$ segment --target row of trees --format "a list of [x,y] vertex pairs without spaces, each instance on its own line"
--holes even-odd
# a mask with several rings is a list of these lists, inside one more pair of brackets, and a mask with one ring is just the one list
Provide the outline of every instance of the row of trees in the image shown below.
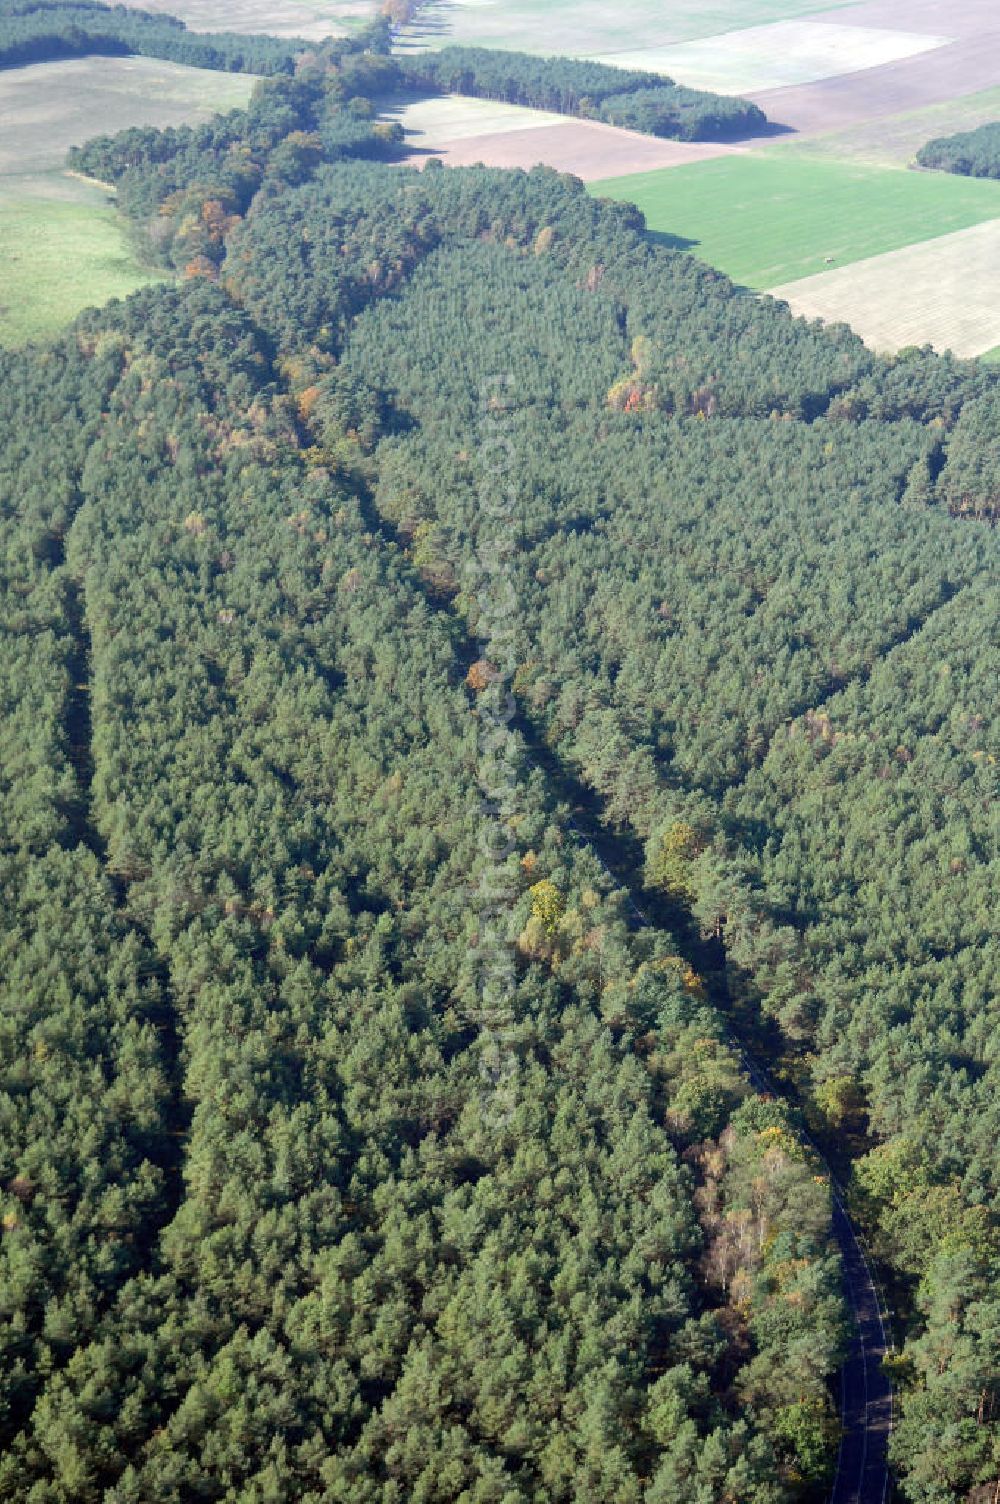
[[598,120],[658,136],[690,140],[729,139],[756,133],[767,124],[764,112],[747,100],[681,87],[664,75],[618,68],[596,62],[482,48],[451,46],[435,51],[399,58],[401,79],[412,86],[491,99]]
[[943,170],[969,176],[993,178],[1000,178],[1000,122],[992,122],[969,131],[932,139],[918,150],[916,160],[921,167]]
[[0,67],[9,67],[94,54],[107,55],[137,54],[213,70],[271,75],[294,72],[296,56],[309,46],[304,42],[261,35],[191,32],[173,16],[118,5],[110,6],[95,0],[7,0],[0,10]]

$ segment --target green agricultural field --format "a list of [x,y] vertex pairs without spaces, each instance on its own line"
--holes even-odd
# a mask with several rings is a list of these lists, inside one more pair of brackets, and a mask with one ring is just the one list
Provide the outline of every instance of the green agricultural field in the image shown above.
[[450,44],[489,46],[568,56],[588,56],[635,50],[637,42],[660,45],[827,11],[851,4],[851,0],[825,5],[814,0],[676,0],[668,9],[660,0],[623,0],[615,6],[604,0],[505,0],[500,5],[483,4],[481,0],[442,0],[425,13],[411,31],[411,46],[435,48]]
[[97,186],[56,176],[49,180],[0,179],[0,344],[14,346],[54,334],[86,306],[103,304],[111,298],[125,296],[156,277],[138,265],[131,254],[109,194]]
[[649,228],[727,273],[735,282],[754,288],[768,288],[1000,217],[1000,184],[945,174],[910,172],[800,156],[777,150],[759,153],[740,152],[696,164],[591,183],[592,193],[636,203],[646,216]]
[[199,121],[248,101],[254,77],[199,70],[151,59],[89,57],[6,70],[0,74],[0,117],[5,127],[0,144],[0,344],[15,345],[52,335],[83,308],[125,295],[154,278],[135,260],[109,193],[96,185],[75,180],[61,170],[68,147],[101,133],[112,133],[133,124],[165,125]]

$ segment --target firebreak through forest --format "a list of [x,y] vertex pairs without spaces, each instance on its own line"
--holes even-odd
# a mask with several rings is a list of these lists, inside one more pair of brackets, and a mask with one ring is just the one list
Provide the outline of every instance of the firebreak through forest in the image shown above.
[[[992,1502],[1000,1475],[1000,1314],[996,726],[1000,387],[988,368],[917,350],[878,360],[847,330],[812,327],[645,235],[641,216],[555,173],[395,167],[396,132],[372,118],[382,60],[347,50],[257,85],[250,107],[193,130],[133,131],[76,152],[74,165],[114,183],[138,243],[182,278],[84,316],[56,343],[0,357],[2,791],[0,1004],[0,1499],[38,1504],[166,1504],[191,1499],[360,1504],[792,1504],[826,1497],[839,1443],[836,1374],[848,1335],[826,1169],[804,1139],[807,1124],[835,1156],[892,1294],[896,1317],[894,1472],[911,1504]],[[508,1107],[491,1110],[477,972],[484,867],[481,727],[511,691]],[[484,509],[483,390],[495,382],[515,515],[504,557],[518,666],[507,684],[474,581],[493,539]],[[766,1054],[783,1096],[755,1092],[741,1064],[740,1038]]]

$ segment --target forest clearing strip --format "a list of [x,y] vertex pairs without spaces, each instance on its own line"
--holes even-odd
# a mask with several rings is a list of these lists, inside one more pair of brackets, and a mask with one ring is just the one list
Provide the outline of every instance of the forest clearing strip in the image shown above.
[[1000,218],[954,233],[770,289],[772,295],[787,302],[797,315],[849,324],[875,351],[896,351],[905,346],[931,344],[938,351],[950,350],[960,356],[978,356],[1000,345]]
[[[937,613],[952,603],[965,589],[965,585],[945,590],[940,599],[931,606],[922,617],[886,641],[869,661],[863,662],[856,671],[836,680],[831,680],[826,689],[810,699],[808,704],[800,703],[770,735],[755,762],[754,767],[761,767],[765,764],[778,737],[787,733],[791,723],[807,713],[821,711],[840,695],[855,686],[866,686],[877,668],[881,667],[892,655],[916,639]],[[745,787],[749,773],[741,779],[732,781],[728,788],[732,796]]]
[[[891,1346],[885,1330],[882,1297],[844,1200],[846,1194],[822,1149],[803,1125],[795,1130],[817,1157],[829,1178],[833,1207],[832,1232],[840,1252],[844,1284],[853,1318],[861,1367],[860,1390],[850,1354],[842,1366],[840,1398],[842,1434],[829,1504],[883,1504],[889,1485],[887,1450],[892,1427],[893,1391],[881,1364]],[[638,902],[633,891],[634,876],[642,856],[635,835],[612,830],[604,823],[600,796],[568,769],[558,755],[546,746],[525,714],[518,714],[515,724],[524,739],[528,757],[574,812],[563,817],[576,839],[590,850],[610,880],[623,892],[633,916],[632,928],[659,927]],[[730,1036],[750,1085],[760,1094],[780,1097],[801,1113],[796,1095],[777,1084],[756,1060],[736,1030],[732,1011],[728,1003],[725,960],[720,970],[706,979],[720,1012],[732,1032]],[[878,1339],[865,1341],[865,1327],[872,1309],[878,1324]],[[684,951],[692,947],[692,935],[679,934],[675,918],[669,926]],[[704,967],[702,955],[695,953],[696,969]],[[716,996],[721,985],[726,1000]]]
[[68,850],[83,845],[97,860],[113,897],[113,918],[136,937],[145,959],[137,968],[140,978],[157,980],[157,1002],[147,1006],[145,1016],[157,1031],[163,1068],[170,1085],[167,1118],[169,1132],[160,1140],[158,1152],[149,1156],[165,1178],[157,1217],[141,1230],[146,1257],[151,1257],[159,1232],[171,1222],[181,1202],[183,1151],[190,1125],[190,1113],[184,1103],[181,1038],[166,963],[160,958],[147,927],[128,906],[128,881],[110,868],[107,843],[94,817],[93,786],[95,771],[93,709],[93,643],[87,618],[85,585],[71,575],[65,561],[65,543],[62,535],[52,538],[52,569],[61,581],[63,615],[69,643],[65,660],[67,682],[62,718],[67,750],[76,786],[75,798],[65,811],[66,827],[64,843]]

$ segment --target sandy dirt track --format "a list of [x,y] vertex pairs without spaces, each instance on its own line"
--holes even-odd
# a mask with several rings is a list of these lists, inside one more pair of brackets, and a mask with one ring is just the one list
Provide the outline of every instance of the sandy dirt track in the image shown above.
[[691,163],[731,153],[737,148],[709,143],[683,143],[659,139],[605,125],[579,121],[565,121],[559,124],[442,141],[415,153],[408,159],[412,165],[422,165],[432,154],[450,166],[466,166],[481,163],[489,166],[528,169],[541,162],[589,181]]
[[787,301],[795,313],[832,322],[847,322],[876,351],[895,351],[907,345],[930,343],[939,351],[949,349],[961,356],[975,356],[1000,345],[1000,224],[997,220],[769,290],[774,297]]

